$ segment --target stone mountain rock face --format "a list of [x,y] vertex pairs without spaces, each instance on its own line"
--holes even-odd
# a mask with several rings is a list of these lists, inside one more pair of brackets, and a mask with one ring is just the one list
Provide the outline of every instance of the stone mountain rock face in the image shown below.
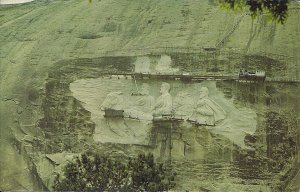
[[[231,29],[239,19],[240,15],[219,9],[217,5],[210,4],[205,0],[189,1],[150,1],[142,2],[137,0],[133,1],[94,1],[90,4],[86,1],[65,1],[37,2],[15,7],[1,7],[0,34],[1,88],[19,90],[29,85],[41,85],[48,69],[55,62],[63,59],[96,57],[105,54],[127,54],[142,53],[146,54],[154,50],[167,49],[173,52],[181,50],[177,48],[190,48],[194,49],[215,47]],[[300,50],[299,39],[299,9],[292,9],[284,26],[268,22],[262,17],[252,21],[250,16],[244,16],[237,27],[221,48],[224,53],[219,56],[221,61],[226,62],[233,54],[225,55],[230,51],[236,54],[256,54],[284,60],[288,67],[287,72],[290,78],[296,78],[297,73],[297,54]],[[22,85],[17,84],[17,82],[22,79]],[[291,4],[292,8],[299,4]],[[251,40],[248,47],[246,43]],[[252,34],[253,38],[249,39]]]
[[[151,70],[152,64],[161,60],[161,55],[166,56],[161,68],[173,67],[172,73],[179,72],[206,74],[223,74],[234,75],[240,68],[259,69],[265,70],[269,78],[299,79],[299,61],[300,43],[299,4],[294,2],[290,6],[289,16],[284,26],[268,21],[267,16],[261,16],[254,20],[244,12],[234,13],[220,9],[215,1],[197,0],[178,1],[170,0],[161,1],[157,0],[103,0],[94,2],[69,0],[71,1],[38,1],[16,6],[0,5],[0,109],[1,153],[5,158],[1,162],[1,173],[0,190],[42,190],[45,184],[42,165],[52,164],[46,155],[60,153],[79,153],[84,150],[98,149],[106,152],[110,151],[130,155],[150,150],[137,146],[126,146],[110,144],[102,145],[95,145],[93,138],[96,125],[93,121],[91,111],[87,110],[82,102],[73,97],[69,84],[82,78],[99,78],[104,73],[131,72],[138,57],[147,58],[146,66]],[[254,84],[228,84],[219,82],[216,87],[223,91],[226,98],[231,100],[237,108],[245,107],[257,111],[257,129],[254,135],[249,135],[245,139],[245,144],[256,151],[242,151],[225,138],[205,130],[193,142],[202,144],[197,147],[206,153],[195,152],[195,158],[207,154],[210,160],[215,158],[224,157],[226,163],[193,162],[189,169],[185,169],[190,162],[180,161],[175,163],[177,171],[182,172],[178,177],[178,190],[208,190],[217,191],[239,186],[242,191],[257,185],[256,181],[228,179],[218,183],[213,182],[215,175],[222,179],[234,174],[238,178],[247,178],[244,172],[259,173],[262,179],[269,175],[251,164],[258,162],[271,171],[291,170],[282,164],[281,152],[293,148],[287,156],[291,163],[298,148],[294,148],[296,137],[289,134],[299,134],[295,129],[299,108],[295,104],[299,98],[297,94],[298,85],[270,84],[262,86]],[[274,114],[282,117],[288,129],[279,145],[271,145],[276,135],[271,128],[266,126],[265,114]],[[278,174],[272,181],[260,180],[262,189],[275,179],[276,189],[286,187],[289,175],[283,177],[284,183],[277,184],[280,179]],[[196,151],[185,143],[183,148],[178,147],[174,153],[182,154],[183,150]],[[189,184],[183,184],[195,171],[200,173]],[[209,174],[214,177],[199,184],[196,180],[203,180]],[[31,180],[29,175],[35,175],[38,180]],[[281,166],[279,170],[271,168],[277,164]],[[206,143],[213,143],[211,149],[206,147]],[[266,133],[271,144],[266,144]],[[233,161],[238,161],[237,165],[230,164]],[[173,146],[180,146],[176,140]],[[143,66],[138,69],[143,72]],[[14,185],[18,179],[18,186]],[[15,177],[16,172],[21,173]]]

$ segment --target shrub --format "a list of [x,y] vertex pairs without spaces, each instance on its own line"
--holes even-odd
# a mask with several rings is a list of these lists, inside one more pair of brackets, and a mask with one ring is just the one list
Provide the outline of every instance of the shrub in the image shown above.
[[174,177],[170,175],[166,168],[163,164],[158,164],[154,162],[154,158],[152,154],[145,155],[141,154],[135,158],[131,158],[125,161],[121,161],[107,156],[101,156],[97,154],[91,154],[83,153],[80,158],[78,157],[75,162],[68,163],[65,167],[63,177],[58,176],[56,179],[53,187],[55,191],[164,191],[174,187]]

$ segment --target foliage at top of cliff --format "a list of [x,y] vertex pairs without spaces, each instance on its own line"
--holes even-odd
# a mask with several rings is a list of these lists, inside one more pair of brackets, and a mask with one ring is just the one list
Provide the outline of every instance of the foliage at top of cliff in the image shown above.
[[229,5],[231,9],[235,9],[245,7],[247,7],[251,13],[251,14],[254,18],[258,13],[269,13],[272,15],[273,19],[283,24],[287,17],[288,6],[289,0],[221,0],[221,2],[222,2]]

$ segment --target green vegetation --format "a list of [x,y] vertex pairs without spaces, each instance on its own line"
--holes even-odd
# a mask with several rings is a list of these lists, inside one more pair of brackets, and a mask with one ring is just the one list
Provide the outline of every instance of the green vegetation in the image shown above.
[[295,133],[292,132],[296,126],[296,125],[291,122],[289,122],[285,116],[276,112],[271,111],[266,113],[266,124],[267,138],[266,136],[267,144],[267,154],[271,161],[270,166],[271,170],[279,171],[284,168],[284,167],[290,159],[296,155],[296,150],[297,150]]
[[252,16],[256,16],[259,13],[269,13],[272,15],[273,19],[283,24],[287,16],[288,6],[289,0],[222,0],[220,1],[228,5],[231,9],[235,9],[244,7],[248,7],[250,12],[251,12]]
[[58,176],[54,185],[54,190],[59,191],[164,191],[174,187],[174,177],[169,175],[164,165],[155,163],[154,158],[152,154],[145,155],[141,154],[137,157],[122,161],[114,159],[113,158],[92,153],[93,154],[84,153],[74,162],[67,164],[64,171],[64,177],[60,181]]

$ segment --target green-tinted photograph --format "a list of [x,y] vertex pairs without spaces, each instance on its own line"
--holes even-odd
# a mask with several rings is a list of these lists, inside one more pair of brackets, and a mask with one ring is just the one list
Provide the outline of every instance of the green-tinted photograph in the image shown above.
[[0,191],[64,191],[110,191],[129,192],[134,191],[159,192],[163,191],[180,192],[300,192],[300,0],[0,0]]

